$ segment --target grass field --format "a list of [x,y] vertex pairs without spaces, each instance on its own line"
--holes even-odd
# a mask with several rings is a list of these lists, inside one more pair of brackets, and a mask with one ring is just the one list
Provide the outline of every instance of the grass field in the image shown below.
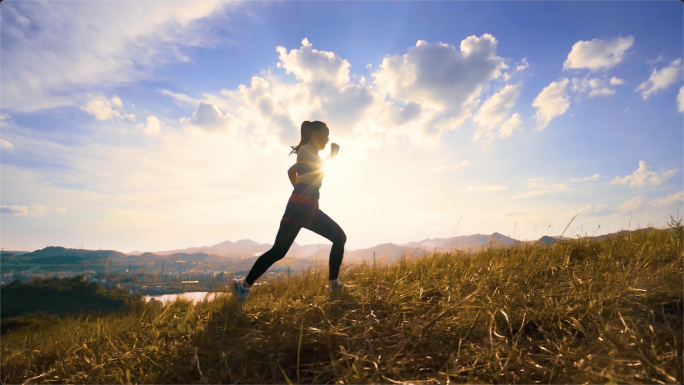
[[343,268],[339,280],[356,286],[333,298],[325,291],[327,268],[255,286],[246,304],[238,306],[229,294],[195,305],[183,300],[167,305],[138,302],[125,312],[99,317],[81,315],[10,331],[1,337],[1,383],[388,383],[438,384],[463,383],[683,383],[683,240],[681,228],[673,230],[637,231],[627,236],[595,242],[583,240],[563,241],[550,246],[527,245],[509,249],[489,249],[470,256],[458,252],[438,253],[376,269],[367,264]]

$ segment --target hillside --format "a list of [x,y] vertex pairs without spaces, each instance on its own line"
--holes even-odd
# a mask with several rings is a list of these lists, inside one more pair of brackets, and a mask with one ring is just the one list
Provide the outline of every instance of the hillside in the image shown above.
[[167,305],[135,302],[128,310],[102,317],[76,316],[41,325],[38,318],[31,327],[11,330],[2,337],[1,383],[283,383],[395,383],[399,384],[492,383],[683,383],[684,311],[684,236],[681,227],[675,231],[638,231],[597,241],[589,239],[560,241],[548,246],[525,244],[512,248],[492,248],[469,254],[458,251],[433,253],[419,258],[399,260],[388,267],[374,268],[368,265],[344,266],[339,278],[351,287],[338,296],[326,293],[327,269],[321,269],[280,279],[268,279],[254,287],[246,304],[237,306],[230,293],[196,305],[180,300]]

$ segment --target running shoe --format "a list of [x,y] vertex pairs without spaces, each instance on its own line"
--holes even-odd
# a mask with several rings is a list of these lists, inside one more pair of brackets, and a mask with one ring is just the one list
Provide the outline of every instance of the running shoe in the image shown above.
[[247,288],[243,287],[244,279],[234,279],[233,282],[234,286],[234,290],[233,291],[238,303],[244,303],[246,300],[251,289],[252,288]]
[[345,285],[341,282],[339,281],[335,281],[335,283],[326,285],[327,290],[332,293],[340,293],[344,287],[349,287],[349,285]]

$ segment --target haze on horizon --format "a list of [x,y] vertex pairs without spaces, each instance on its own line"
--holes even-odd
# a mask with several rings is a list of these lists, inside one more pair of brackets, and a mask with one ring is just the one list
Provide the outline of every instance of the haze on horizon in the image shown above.
[[[247,239],[272,245],[292,187],[285,172],[297,159],[287,154],[299,139],[299,126],[303,120],[323,120],[330,128],[330,141],[341,145],[339,156],[327,166],[321,194],[321,208],[345,229],[348,249],[466,235],[498,233],[525,240],[560,234],[573,216],[579,214],[564,236],[605,234],[629,228],[664,225],[670,214],[683,214],[683,18],[680,1],[648,3],[484,2],[127,2],[3,2],[0,11],[0,243],[5,250],[37,250],[47,245],[128,251],[173,250]],[[330,242],[303,228],[296,241],[300,245]]]

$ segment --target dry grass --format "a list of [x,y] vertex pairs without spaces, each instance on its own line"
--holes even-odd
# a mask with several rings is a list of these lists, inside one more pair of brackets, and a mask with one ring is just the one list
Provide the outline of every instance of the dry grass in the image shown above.
[[681,231],[634,232],[628,237],[595,242],[580,240],[560,242],[550,247],[534,246],[489,250],[470,257],[456,252],[435,254],[381,268],[358,264],[342,271],[340,280],[356,286],[346,293],[332,298],[325,290],[327,270],[312,271],[255,287],[247,303],[239,308],[229,294],[195,305],[182,300],[169,305],[140,303],[128,312],[98,318],[64,318],[61,323],[38,330],[16,330],[2,336],[2,383],[413,383],[660,383],[683,383],[683,242]]

